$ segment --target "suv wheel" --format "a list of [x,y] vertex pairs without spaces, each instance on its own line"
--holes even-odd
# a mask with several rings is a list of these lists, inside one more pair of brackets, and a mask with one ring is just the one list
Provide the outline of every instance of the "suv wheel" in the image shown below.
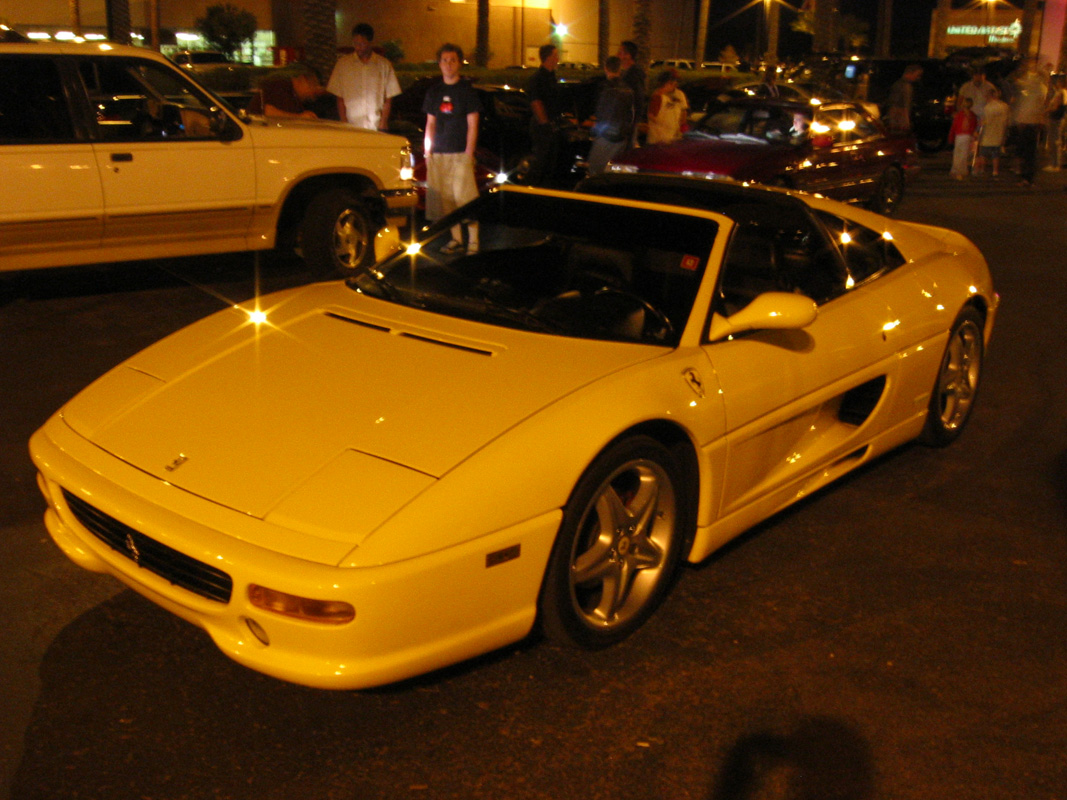
[[373,228],[366,208],[357,195],[346,189],[332,189],[319,194],[308,204],[300,230],[300,245],[303,257],[310,270],[321,278],[352,275],[370,262],[373,249]]

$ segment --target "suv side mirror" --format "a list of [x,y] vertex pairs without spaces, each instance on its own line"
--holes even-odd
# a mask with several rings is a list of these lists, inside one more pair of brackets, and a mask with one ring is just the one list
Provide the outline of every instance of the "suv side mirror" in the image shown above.
[[210,113],[210,129],[212,133],[224,141],[235,141],[241,138],[241,132],[240,128],[223,109],[214,106]]

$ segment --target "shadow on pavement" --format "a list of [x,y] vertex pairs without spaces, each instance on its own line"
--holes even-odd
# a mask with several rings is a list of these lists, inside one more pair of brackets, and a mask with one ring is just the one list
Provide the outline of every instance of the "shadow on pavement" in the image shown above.
[[[704,699],[684,706],[707,729],[699,735],[674,726],[679,708],[698,686],[680,692],[661,681],[673,647],[656,648],[656,641],[591,654],[546,644],[505,649],[487,658],[392,687],[366,692],[329,692],[291,685],[251,672],[222,656],[204,633],[126,590],[76,619],[57,636],[41,664],[41,689],[26,735],[24,755],[13,780],[12,797],[26,800],[227,798],[264,800],[336,798],[611,798],[704,797],[714,800],[750,800],[773,797],[819,800],[866,800],[873,795],[874,770],[868,745],[851,726],[833,719],[800,717],[785,704],[770,717],[746,724],[734,698]],[[759,730],[731,743],[731,737],[754,726]]]

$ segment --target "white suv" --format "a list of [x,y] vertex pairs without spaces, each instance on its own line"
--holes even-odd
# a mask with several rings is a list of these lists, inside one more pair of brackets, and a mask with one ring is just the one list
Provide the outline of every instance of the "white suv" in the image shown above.
[[251,118],[237,113],[160,54],[139,48],[102,44],[0,44],[0,260],[0,271],[268,248],[296,244],[311,268],[323,276],[353,270],[370,260],[374,233],[391,219],[398,222],[417,201],[411,180],[410,153],[405,138],[328,122]]

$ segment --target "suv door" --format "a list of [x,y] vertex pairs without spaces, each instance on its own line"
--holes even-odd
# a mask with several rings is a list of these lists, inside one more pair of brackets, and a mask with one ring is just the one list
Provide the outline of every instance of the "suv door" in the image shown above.
[[217,102],[172,66],[147,59],[103,56],[80,57],[77,70],[95,115],[96,161],[104,196],[105,215],[103,241],[105,248],[123,248],[125,257],[146,257],[164,252],[168,242],[184,241],[183,253],[245,249],[255,196],[255,161],[251,141],[238,124],[217,109]]
[[103,214],[103,195],[92,146],[78,130],[57,62],[53,56],[5,53],[0,56],[0,176],[0,269],[16,269],[70,262],[71,254],[95,251],[100,245]]

